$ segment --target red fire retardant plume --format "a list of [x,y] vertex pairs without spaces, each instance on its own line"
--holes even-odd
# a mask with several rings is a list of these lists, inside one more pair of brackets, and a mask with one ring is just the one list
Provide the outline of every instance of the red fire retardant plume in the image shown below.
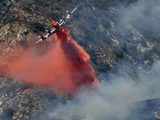
[[26,50],[22,55],[15,60],[12,60],[14,61],[8,63],[8,67],[6,73],[17,80],[20,81],[37,86],[53,88],[56,91],[60,93],[69,94],[73,94],[77,92],[82,86],[91,87],[96,87],[99,83],[96,77],[95,71],[91,65],[90,61],[90,57],[89,55],[71,36],[68,29],[64,28],[60,28],[59,29],[58,24],[53,23],[53,26],[60,30],[58,30],[58,32],[51,36],[50,39],[52,39],[51,46],[52,46],[46,53],[42,55],[38,55],[33,52],[33,49]]

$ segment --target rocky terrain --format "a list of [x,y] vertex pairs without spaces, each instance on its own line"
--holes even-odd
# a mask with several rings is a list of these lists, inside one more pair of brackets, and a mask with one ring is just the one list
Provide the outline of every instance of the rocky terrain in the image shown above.
[[[70,0],[66,1],[52,0],[47,1],[39,0],[2,0],[0,3],[0,48],[1,48],[0,52],[1,56],[7,56],[8,54],[12,54],[16,46],[20,44],[21,46],[26,47],[28,42],[33,36],[38,37],[42,33],[50,26],[50,22],[51,18],[57,19],[64,14],[66,10],[72,5]],[[42,90],[37,88],[33,89],[29,86],[22,84],[8,78],[1,76],[0,79],[0,107],[0,120],[30,120],[31,118],[37,120],[36,114],[41,114],[39,113],[44,112],[48,105],[50,104],[58,101],[63,103],[63,99],[57,97],[49,90]],[[28,92],[27,89],[32,89],[32,90]]]
[[[71,29],[71,33],[82,46],[91,54],[92,62],[96,70],[98,75],[102,73],[112,72],[116,72],[119,65],[127,64],[128,67],[132,68],[131,71],[128,71],[131,76],[136,76],[136,71],[140,69],[149,69],[152,64],[160,58],[160,45],[159,38],[160,36],[158,32],[160,28],[159,22],[160,18],[156,16],[159,11],[160,2],[155,0],[151,1],[147,4],[147,2],[137,2],[139,0],[85,0],[80,2],[72,0],[1,0],[0,5],[0,55],[5,57],[7,55],[12,53],[17,44],[26,48],[29,40],[37,40],[39,35],[46,31],[45,30],[50,28],[50,20],[54,19],[58,20],[66,14],[66,10],[72,10],[77,4],[82,4],[78,11],[75,14],[72,20],[66,25]],[[37,116],[39,116],[45,112],[48,106],[56,107],[55,105],[61,104],[66,102],[68,98],[56,96],[50,90],[46,90],[39,88],[34,88],[34,86],[28,86],[5,77],[1,75],[0,80],[0,120],[37,120]],[[139,15],[134,15],[137,9],[139,10]],[[132,16],[135,20],[129,20]],[[151,25],[150,26],[151,22],[155,24]],[[143,22],[137,23],[140,21],[145,21]],[[146,12],[147,10],[152,12]]]

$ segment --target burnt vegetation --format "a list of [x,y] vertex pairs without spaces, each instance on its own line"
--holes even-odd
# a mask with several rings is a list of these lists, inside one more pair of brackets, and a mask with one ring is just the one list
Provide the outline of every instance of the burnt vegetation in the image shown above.
[[[131,74],[136,77],[136,70],[142,68],[146,69],[150,69],[150,67],[154,62],[160,58],[160,47],[159,36],[154,33],[152,34],[148,28],[144,29],[140,26],[135,26],[137,22],[133,22],[132,30],[130,29],[125,30],[119,24],[119,20],[116,19],[121,17],[117,8],[123,7],[124,9],[134,4],[139,0],[88,0],[88,2],[84,2],[86,9],[81,8],[75,15],[73,20],[66,25],[71,29],[73,35],[78,41],[88,52],[91,56],[93,65],[96,70],[97,74],[108,72],[116,72],[117,67],[121,64],[127,63],[132,66],[133,70]],[[26,47],[27,41],[34,36],[36,39],[38,35],[42,34],[45,30],[50,28],[50,20],[53,19],[59,20],[63,16],[66,14],[66,10],[70,10],[72,8],[76,5],[74,0],[1,0],[0,5],[0,51],[2,55],[8,54],[12,54],[12,50],[16,45],[17,43],[21,45]],[[64,103],[67,101],[68,97],[61,98],[56,96],[48,90],[44,90],[36,88],[33,86],[27,86],[21,83],[14,81],[10,81],[10,78],[2,76],[0,78],[0,120],[37,120],[37,116],[38,116],[46,111],[48,106],[56,107],[53,105]],[[26,89],[32,89],[31,92],[26,91]],[[94,10],[91,6],[90,5],[94,6]],[[152,17],[151,12],[149,17]],[[125,31],[125,34],[121,33]],[[119,28],[116,26],[120,26]]]

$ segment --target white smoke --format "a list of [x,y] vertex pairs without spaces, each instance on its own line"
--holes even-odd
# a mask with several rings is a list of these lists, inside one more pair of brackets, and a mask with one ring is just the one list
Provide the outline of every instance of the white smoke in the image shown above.
[[119,24],[121,24],[121,29],[125,28],[130,29],[132,29],[134,27],[138,29],[138,30],[142,32],[146,32],[155,35],[153,36],[158,36],[160,35],[159,30],[160,32],[160,15],[159,17],[160,9],[160,1],[158,0],[139,0],[139,1],[135,3],[130,5],[130,6],[120,10],[120,17],[118,21],[119,21]]
[[122,120],[127,119],[128,116],[131,115],[132,107],[133,104],[137,102],[150,99],[156,98],[160,98],[160,91],[159,93],[160,87],[159,88],[160,82],[160,73],[159,75],[160,67],[160,62],[156,62],[150,71],[146,72],[143,71],[139,72],[139,77],[137,78],[139,82],[135,82],[132,78],[126,75],[119,76],[115,75],[111,76],[112,82],[102,81],[101,85],[98,90],[94,91],[84,90],[80,92],[78,96],[77,96],[72,100],[65,104],[60,105],[52,110],[49,111],[49,120],[55,118],[53,119],[60,120],[112,120]]
[[[51,108],[47,114],[48,119],[65,120],[124,120],[128,118],[131,114],[134,103],[145,100],[157,98],[160,98],[160,86],[159,88],[160,82],[160,62],[155,62],[152,67],[149,71],[141,70],[137,71],[138,74],[134,78],[127,74],[129,70],[132,71],[132,68],[126,70],[121,65],[119,68],[119,73],[121,74],[116,74],[108,75],[110,80],[108,82],[105,77],[99,78],[103,79],[100,86],[98,90],[92,91],[86,90],[82,90],[73,100],[69,101],[65,104],[59,105],[55,108]],[[141,32],[145,32],[147,31],[152,32],[153,35],[158,36],[160,29],[160,19],[159,15],[160,11],[160,0],[141,0],[132,5],[125,8],[119,8],[119,17],[117,26],[111,26],[116,28],[122,32],[126,32],[125,29],[129,30],[135,28]],[[87,14],[83,13],[83,16],[90,16],[89,11],[86,11]],[[95,26],[90,26],[93,23],[89,23],[89,27],[91,27],[91,32]],[[97,18],[100,22],[101,22],[101,18]],[[78,37],[81,33],[78,32]],[[86,17],[83,17],[83,21],[84,19]],[[88,18],[87,20],[92,20]],[[139,37],[138,35],[134,37]],[[105,16],[104,17],[102,21],[104,20]],[[106,11],[106,15],[108,14]],[[95,15],[94,18],[95,20]]]

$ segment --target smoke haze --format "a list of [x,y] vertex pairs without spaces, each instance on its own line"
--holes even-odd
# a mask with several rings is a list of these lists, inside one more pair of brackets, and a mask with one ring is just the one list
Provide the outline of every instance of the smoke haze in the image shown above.
[[136,115],[132,116],[132,111],[134,104],[141,101],[151,99],[158,98],[160,97],[159,88],[160,80],[159,82],[160,74],[159,75],[160,67],[160,62],[158,62],[153,65],[153,67],[150,72],[149,70],[147,73],[143,71],[139,72],[139,78],[137,78],[139,82],[138,83],[132,80],[132,78],[126,75],[111,75],[112,77],[112,82],[109,82],[103,81],[100,87],[97,91],[82,90],[72,101],[68,101],[68,103],[60,105],[55,109],[55,108],[48,111],[47,112],[47,116],[49,120],[53,118],[63,120],[76,120],[74,119],[83,120],[107,120],[105,119],[114,120],[124,120],[129,118],[127,117],[136,118]]
[[[140,101],[151,99],[158,98],[160,97],[159,89],[160,81],[160,63],[157,57],[160,53],[155,50],[157,45],[153,44],[153,41],[158,44],[155,38],[159,38],[160,25],[159,23],[160,19],[159,15],[160,11],[160,1],[156,0],[139,0],[139,1],[127,6],[124,6],[121,4],[111,7],[107,10],[102,8],[97,8],[94,6],[90,7],[86,7],[79,11],[78,18],[80,19],[76,20],[81,23],[77,27],[73,26],[73,34],[81,41],[85,40],[88,41],[96,41],[101,42],[100,39],[103,38],[107,38],[109,41],[116,42],[119,51],[125,46],[125,52],[134,63],[127,62],[124,58],[123,65],[118,65],[116,74],[108,72],[100,74],[99,78],[103,81],[102,82],[100,88],[96,91],[92,91],[84,89],[76,96],[74,100],[70,101],[65,105],[61,105],[53,110],[52,108],[47,111],[47,116],[49,120],[53,118],[63,120],[107,120],[123,120],[127,119],[136,118],[136,114],[132,115],[132,111],[134,104]],[[144,52],[146,54],[151,53],[148,55],[152,56],[153,62],[149,70],[145,70],[141,68],[142,62],[147,63],[147,61],[144,56]],[[130,76],[130,72],[132,73],[134,68],[136,68],[136,76]],[[86,36],[80,31],[84,30],[87,35]],[[144,43],[148,43],[145,46]]]
[[[131,120],[131,118],[134,120],[143,120],[139,119],[137,114],[132,114],[135,104],[142,101],[156,98],[160,98],[160,86],[160,63],[159,59],[160,53],[160,44],[159,40],[160,34],[159,35],[160,27],[160,0],[142,0],[136,1],[132,0],[132,3],[128,4],[118,0],[109,0],[107,5],[107,0],[86,0],[80,1],[82,6],[76,14],[74,19],[69,25],[75,38],[81,43],[89,44],[90,43],[94,44],[98,46],[101,42],[101,48],[110,48],[114,53],[110,53],[105,49],[106,56],[109,54],[114,54],[115,51],[123,53],[123,58],[120,60],[111,60],[114,65],[113,68],[113,72],[106,69],[102,72],[98,70],[99,74],[98,79],[101,79],[101,84],[97,90],[91,90],[86,88],[82,88],[80,92],[71,100],[67,100],[65,104],[61,103],[49,105],[45,113],[35,117],[34,120],[54,120],[123,120]],[[44,69],[49,76],[49,81],[52,77],[52,67],[56,66],[56,61],[53,65],[53,60],[50,59],[44,55],[43,59],[44,59],[43,63],[38,57],[31,62],[34,66],[36,62],[37,70]],[[42,79],[42,77],[38,75],[36,76],[32,75],[32,71],[28,70],[31,75],[31,79],[28,80],[37,79]],[[53,53],[61,58],[64,56],[53,51],[50,53],[48,53],[51,58],[56,57],[51,53]],[[28,59],[23,66],[22,64],[22,68],[28,68],[27,64],[31,61]],[[66,69],[63,71],[58,71],[59,73],[63,72],[65,78]],[[49,60],[48,66],[44,66],[45,62]],[[35,58],[31,54],[27,55],[29,59],[31,57]],[[63,63],[67,61],[62,59],[59,62]],[[59,47],[55,49],[60,52],[62,52]],[[62,87],[66,87],[64,81],[61,81],[64,83]],[[39,64],[42,64],[42,67],[38,68]],[[143,66],[149,66],[149,69]],[[41,73],[42,75],[45,71],[42,71]],[[71,75],[73,71],[68,73]],[[37,65],[37,58],[39,63]],[[111,3],[117,3],[115,4],[109,4]],[[58,69],[54,69],[55,72]],[[57,81],[56,77],[54,80]],[[49,68],[51,71],[48,71]],[[17,71],[12,70],[13,72]],[[35,81],[36,83],[39,81]]]

